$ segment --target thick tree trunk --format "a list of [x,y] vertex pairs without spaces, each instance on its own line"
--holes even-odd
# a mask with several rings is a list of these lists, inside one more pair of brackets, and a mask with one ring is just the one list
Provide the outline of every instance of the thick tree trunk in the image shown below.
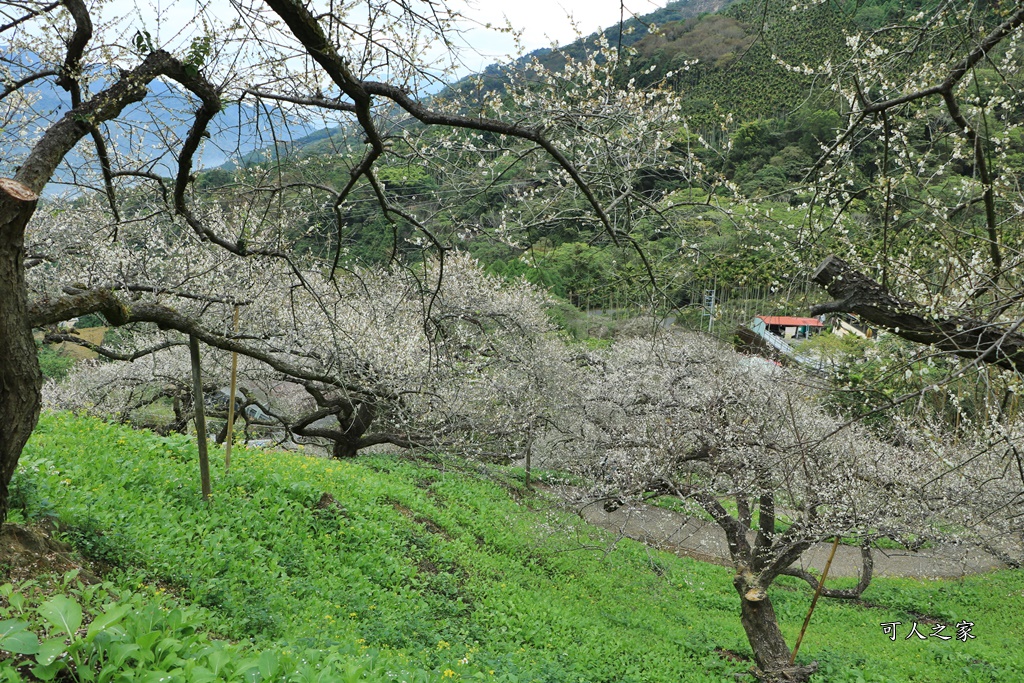
[[208,502],[212,491],[208,457],[207,440],[208,436],[205,417],[204,394],[201,375],[201,366],[198,339],[190,334],[189,343],[193,389],[193,403],[195,411],[195,421],[200,470],[201,489],[203,501]]
[[181,434],[185,434],[187,429],[187,425],[190,418],[191,408],[191,402],[186,394],[185,398],[176,393],[172,404],[175,417],[173,422],[167,427],[168,433],[172,432]]
[[734,585],[741,599],[741,621],[754,654],[756,664],[761,672],[761,679],[767,681],[806,681],[817,668],[817,663],[802,667],[790,665],[790,650],[781,631],[770,599],[765,589],[758,584],[752,575],[746,572],[740,572],[734,578]]
[[1017,372],[1024,370],[1024,337],[1018,324],[993,322],[956,316],[936,318],[912,303],[894,296],[872,279],[850,267],[846,262],[835,256],[829,256],[812,275],[812,280],[826,289],[836,301],[812,306],[812,315],[839,312],[853,313],[875,326],[890,330],[899,336],[914,342],[933,345],[940,349],[968,359],[975,359]]
[[780,670],[788,666],[790,651],[779,628],[772,604],[764,589],[745,579],[743,574],[737,574],[734,578],[734,584],[741,600],[741,621],[754,654],[755,660],[759,668],[766,672]]
[[25,228],[36,207],[38,196],[22,184],[8,179],[0,179],[0,346],[3,356],[0,366],[0,524],[6,521],[8,509],[8,488],[23,448],[38,420],[41,402],[42,378],[28,317],[28,306],[24,262],[24,236]]
[[335,438],[332,450],[332,457],[338,459],[355,458],[358,454],[358,439]]

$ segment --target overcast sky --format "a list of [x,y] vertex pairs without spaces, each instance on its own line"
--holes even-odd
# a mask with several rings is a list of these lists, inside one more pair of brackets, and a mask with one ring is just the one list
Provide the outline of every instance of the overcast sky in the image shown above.
[[[476,71],[491,63],[503,61],[516,50],[515,41],[506,34],[484,28],[488,24],[504,26],[507,19],[513,27],[522,31],[522,46],[526,52],[556,43],[561,45],[576,39],[575,25],[584,36],[617,23],[620,17],[620,0],[450,0],[450,6],[472,20],[466,24],[465,38],[472,50],[463,53],[463,60],[469,68]],[[163,45],[173,44],[175,35],[194,18],[197,6],[205,6],[220,18],[233,15],[228,0],[112,0],[103,12],[106,19],[117,17],[135,17],[129,20],[130,27],[118,21],[118,30],[131,35],[141,22],[153,33],[157,43]],[[624,0],[625,17],[646,14],[664,5],[668,0]],[[157,14],[161,17],[158,36],[154,28]]]
[[[573,21],[582,34],[587,35],[617,23],[620,18],[620,0],[470,0],[462,13],[482,23],[504,24],[506,18],[515,27],[523,31],[522,38],[526,52],[556,43],[562,45],[576,39]],[[483,65],[498,61],[515,50],[515,46],[510,37],[482,29],[470,31],[468,39],[483,58]],[[626,0],[623,4],[625,17],[647,14],[666,4],[667,0]]]

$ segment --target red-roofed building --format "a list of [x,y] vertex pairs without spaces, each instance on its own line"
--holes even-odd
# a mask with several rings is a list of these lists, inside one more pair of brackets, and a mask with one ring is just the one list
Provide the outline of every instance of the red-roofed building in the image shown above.
[[761,334],[766,331],[784,339],[806,339],[824,330],[824,323],[817,318],[811,318],[784,316],[756,316],[752,328],[754,332]]

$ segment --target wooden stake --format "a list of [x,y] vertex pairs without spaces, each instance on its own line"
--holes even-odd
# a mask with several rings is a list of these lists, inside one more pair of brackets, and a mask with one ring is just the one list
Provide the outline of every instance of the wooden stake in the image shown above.
[[533,438],[532,439],[532,432],[528,441],[526,452],[525,473],[525,485],[530,488],[531,480],[531,462]]
[[790,667],[794,665],[798,650],[803,639],[813,612],[828,574],[830,566],[835,554],[841,537],[837,535],[834,540],[832,548],[810,606],[804,621],[799,635],[791,655],[790,662]]
[[202,385],[200,363],[198,340],[195,336],[190,335],[189,340],[194,396],[195,421],[197,433],[201,482],[202,498],[207,503],[212,492],[211,485],[207,445],[207,438],[204,405],[204,397]]
[[[237,352],[232,352],[232,358],[230,384],[228,410],[227,427],[225,453],[225,472],[229,472],[231,451],[233,440],[233,430],[235,414],[235,407],[237,368]],[[233,321],[233,330],[236,335],[239,330],[239,308],[237,303],[234,308]]]

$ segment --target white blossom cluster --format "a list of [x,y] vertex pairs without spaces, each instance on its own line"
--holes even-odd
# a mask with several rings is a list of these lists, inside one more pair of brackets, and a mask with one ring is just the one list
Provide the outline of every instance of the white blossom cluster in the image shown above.
[[[330,271],[330,265],[311,261],[303,265],[276,257],[234,257],[170,223],[155,219],[121,223],[115,241],[101,209],[81,206],[74,213],[54,210],[34,221],[30,235],[33,250],[47,257],[29,272],[31,289],[38,300],[56,297],[71,283],[79,289],[109,289],[121,296],[130,311],[146,304],[158,304],[193,321],[225,340],[236,340],[253,353],[240,364],[240,383],[288,427],[317,409],[317,403],[300,388],[306,382],[329,397],[374,406],[374,428],[446,441],[449,433],[510,436],[532,418],[521,416],[539,367],[532,361],[550,342],[551,327],[544,309],[546,296],[526,282],[506,283],[484,273],[468,255],[457,253],[416,265]],[[189,363],[183,335],[147,324],[114,331],[112,349],[124,355],[173,340],[180,344],[130,362],[93,362],[79,366],[67,381],[47,388],[48,403],[54,407],[89,410],[124,420],[133,409],[172,386],[182,395],[188,391]],[[204,346],[204,382],[208,390],[228,384],[229,353]],[[239,313],[238,334],[233,331],[232,313],[237,302]],[[221,221],[229,229],[230,217],[213,213],[207,219]]]
[[900,423],[886,439],[857,424],[845,424],[824,410],[819,393],[805,378],[758,358],[740,356],[703,336],[665,334],[657,338],[622,341],[606,352],[591,354],[573,414],[563,414],[563,431],[575,435],[563,464],[594,483],[593,496],[630,502],[653,493],[693,501],[714,516],[714,506],[728,500],[754,510],[765,495],[791,531],[786,543],[823,540],[837,534],[869,540],[884,536],[908,544],[928,539],[971,541],[1019,558],[1022,539],[1014,519],[1022,504],[1013,451],[1024,447],[1020,426],[993,428],[969,437],[955,437],[940,428]]
[[[968,316],[1014,323],[1022,314],[1014,303],[1019,281],[1013,273],[1023,254],[1019,228],[1022,218],[1020,175],[1022,146],[1019,123],[1021,101],[1019,52],[1020,28],[1011,29],[984,49],[978,47],[997,34],[1007,15],[981,13],[971,3],[944,3],[877,30],[846,36],[847,55],[832,55],[821,64],[794,68],[819,74],[842,98],[845,123],[833,140],[824,141],[812,181],[816,199],[809,212],[810,240],[824,243],[861,271],[884,281],[889,290],[924,307],[937,317]],[[823,255],[807,249],[803,265],[811,272]],[[984,59],[960,66],[980,54]]]
[[[607,223],[595,214],[579,183],[542,149],[503,135],[489,135],[455,130],[440,134],[434,131],[421,142],[407,134],[407,142],[420,151],[422,165],[429,167],[445,191],[471,195],[488,192],[503,198],[481,225],[463,226],[471,235],[487,234],[520,249],[529,246],[530,229],[561,224],[583,231],[601,231],[621,237],[634,233],[651,208],[649,200],[638,189],[645,174],[679,171],[669,150],[681,121],[681,96],[664,87],[638,88],[631,82],[620,82],[621,75],[628,70],[630,58],[627,50],[620,55],[602,36],[584,58],[564,57],[559,68],[550,68],[533,58],[521,68],[502,73],[503,89],[479,92],[481,113],[539,132],[568,160],[606,213]],[[520,170],[516,180],[509,180],[513,164]],[[466,105],[455,99],[449,105],[453,110]]]

